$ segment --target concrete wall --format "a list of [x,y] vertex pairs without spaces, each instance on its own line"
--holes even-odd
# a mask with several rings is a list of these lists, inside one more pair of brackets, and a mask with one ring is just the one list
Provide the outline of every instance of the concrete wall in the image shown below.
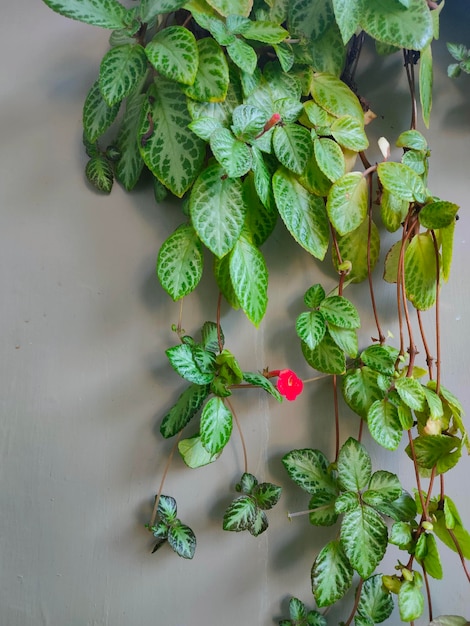
[[[174,342],[170,325],[177,321],[178,307],[169,301],[154,276],[155,257],[163,240],[182,221],[177,206],[155,206],[150,189],[140,189],[129,195],[116,186],[108,198],[89,190],[83,176],[84,156],[81,146],[81,106],[107,45],[107,32],[59,17],[38,1],[17,0],[2,7],[0,46],[3,78],[0,84],[0,189],[2,217],[0,255],[2,343],[0,437],[1,460],[0,521],[0,625],[5,626],[136,626],[269,625],[286,614],[288,596],[297,595],[313,607],[308,574],[317,550],[332,531],[310,527],[305,517],[289,524],[285,511],[305,508],[306,498],[293,487],[270,516],[270,530],[259,538],[221,531],[221,516],[243,467],[237,433],[217,464],[191,472],[176,458],[164,489],[178,498],[181,516],[196,530],[199,542],[195,560],[187,562],[165,550],[150,556],[151,541],[144,527],[171,445],[158,436],[159,419],[179,394],[180,383],[167,364],[162,351]],[[451,83],[444,75],[449,59],[442,41],[437,52],[435,111],[428,136],[432,151],[431,187],[434,193],[462,205],[455,243],[455,271],[443,291],[442,319],[444,381],[469,408],[468,372],[470,303],[469,294],[470,235],[468,214],[470,135],[470,76]],[[258,332],[238,313],[224,309],[222,323],[227,338],[246,370],[292,366],[305,378],[312,375],[301,359],[291,322],[302,308],[301,294],[313,281],[333,285],[333,274],[316,266],[306,253],[300,255],[281,226],[264,250],[271,268],[270,312]],[[287,487],[289,482],[278,461],[287,449],[316,446],[333,453],[331,393],[327,380],[309,386],[296,404],[279,406],[255,393],[238,394],[234,400],[247,438],[250,470]],[[376,131],[393,141],[409,120],[397,114],[407,97],[398,59],[393,60],[388,86],[376,84],[384,69],[378,64],[370,66],[370,79],[360,79],[378,117]],[[467,589],[456,554],[445,553],[445,583],[435,585],[435,613],[470,613]],[[193,333],[204,320],[216,317],[209,271],[199,292],[185,301],[184,326]],[[469,3],[450,1],[442,39],[468,43]],[[469,464],[466,457],[447,479],[448,494],[460,500],[463,519],[470,527]],[[414,486],[411,463],[374,447],[374,465],[400,472],[408,489]],[[389,329],[396,329],[392,293],[381,309]],[[357,419],[346,420],[343,436],[357,433]],[[358,304],[368,291],[358,287]],[[340,618],[333,610],[331,624]]]

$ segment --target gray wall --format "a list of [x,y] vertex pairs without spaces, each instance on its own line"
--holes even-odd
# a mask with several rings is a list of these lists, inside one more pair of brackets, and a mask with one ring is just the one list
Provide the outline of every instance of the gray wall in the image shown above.
[[[16,0],[2,6],[1,35],[2,80],[0,84],[1,306],[2,332],[0,442],[2,487],[0,493],[0,625],[5,626],[136,626],[269,625],[286,614],[286,598],[294,593],[313,606],[308,575],[316,551],[331,531],[310,527],[305,517],[289,523],[285,511],[305,508],[306,498],[292,488],[271,515],[269,532],[259,538],[221,531],[221,515],[243,466],[237,433],[217,464],[191,472],[176,458],[164,489],[179,500],[180,514],[197,531],[199,541],[196,558],[188,563],[165,550],[150,556],[151,541],[144,527],[171,445],[158,437],[159,419],[178,394],[181,385],[165,361],[162,351],[174,341],[170,326],[177,320],[178,308],[167,299],[153,274],[157,248],[182,219],[174,206],[155,207],[150,190],[141,189],[129,195],[117,187],[105,198],[88,189],[83,176],[84,155],[81,146],[81,106],[107,45],[107,32],[58,17],[38,1]],[[435,111],[428,137],[433,153],[430,185],[434,193],[462,205],[455,243],[455,270],[443,293],[443,380],[469,407],[468,356],[470,233],[467,207],[469,191],[470,76],[451,83],[444,75],[449,59],[441,43],[437,52]],[[246,370],[292,366],[305,378],[312,375],[302,362],[291,322],[300,311],[302,290],[317,281],[333,286],[333,274],[318,268],[305,253],[294,257],[295,247],[280,226],[265,250],[271,267],[270,312],[258,332],[239,313],[223,310],[223,330]],[[309,445],[332,453],[331,401],[329,382],[313,383],[296,403],[278,406],[257,394],[238,394],[235,401],[248,440],[250,471],[280,484],[289,485],[278,460],[287,449]],[[407,102],[399,59],[392,62],[390,84],[385,88],[376,83],[384,68],[374,64],[362,84],[377,114],[376,132],[394,140],[408,122],[398,118],[396,99]],[[435,585],[435,613],[465,613],[470,618],[468,591],[456,554],[445,554],[445,583]],[[200,292],[185,302],[184,324],[189,333],[215,315],[209,271]],[[451,0],[442,38],[468,43],[469,4]],[[469,464],[467,457],[447,478],[448,495],[460,497],[463,520],[470,527]],[[374,447],[373,464],[401,472],[407,489],[414,486],[410,463]],[[381,308],[388,328],[396,329],[392,298]],[[346,420],[344,435],[357,433],[357,419]],[[358,288],[357,302],[366,297],[366,289]]]

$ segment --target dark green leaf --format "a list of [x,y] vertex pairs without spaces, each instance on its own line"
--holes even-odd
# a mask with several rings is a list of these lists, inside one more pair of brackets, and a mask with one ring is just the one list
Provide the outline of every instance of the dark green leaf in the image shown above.
[[436,201],[427,204],[422,208],[419,214],[419,221],[423,227],[431,229],[439,229],[447,227],[455,221],[455,217],[460,207],[454,203],[443,201]]
[[248,318],[257,327],[263,318],[267,307],[268,270],[262,253],[244,237],[240,237],[236,243],[230,256],[230,274],[233,286],[237,299]]
[[352,567],[364,578],[369,577],[373,572],[384,556],[388,541],[387,527],[382,518],[376,511],[365,505],[345,514],[341,527],[341,542]]
[[260,483],[253,488],[252,495],[256,499],[256,503],[260,508],[264,510],[268,510],[275,506],[279,500],[281,496],[282,488],[278,486],[267,482],[263,482],[265,483]]
[[262,388],[280,402],[282,401],[282,397],[276,388],[269,379],[261,374],[252,372],[243,372],[243,380],[252,385]]
[[181,394],[176,403],[164,417],[160,427],[160,432],[164,438],[169,438],[181,431],[191,419],[199,410],[202,406],[209,392],[209,386],[192,384]]
[[308,505],[309,513],[309,520],[312,525],[319,526],[330,526],[337,522],[338,514],[335,507],[338,495],[328,490],[321,490],[314,493],[311,498]]
[[257,510],[256,504],[253,498],[244,494],[234,500],[225,512],[223,520],[223,529],[237,532],[249,529],[255,522]]
[[203,264],[202,246],[194,229],[190,224],[183,224],[164,242],[159,252],[157,263],[157,275],[162,286],[175,301],[192,292],[199,282],[202,276]]
[[399,354],[398,350],[390,346],[374,344],[363,350],[360,356],[363,363],[371,369],[386,375],[393,375],[395,371],[395,363]]
[[313,351],[303,341],[301,344],[302,352],[305,359],[310,366],[320,372],[331,374],[344,374],[346,367],[345,355],[343,351],[335,342],[327,330],[322,340]]
[[119,102],[110,107],[103,98],[99,84],[99,79],[92,86],[85,99],[83,110],[83,126],[86,137],[92,144],[106,131],[115,119],[119,110]]
[[168,542],[174,551],[180,556],[187,559],[192,559],[194,555],[196,547],[196,538],[191,528],[180,522],[179,523],[171,527],[168,532]]
[[337,463],[338,479],[343,489],[349,491],[359,491],[365,488],[368,484],[371,477],[371,459],[364,446],[353,438],[349,438],[342,446],[339,453]]
[[[435,465],[438,473],[444,472],[448,470],[449,457],[454,461],[451,466],[455,465],[458,459],[452,456],[453,451],[459,450],[462,441],[457,437],[446,435],[421,435],[414,439],[414,450],[418,465],[427,469],[432,469]],[[411,446],[407,446],[406,450],[408,455],[412,458]]]
[[367,579],[363,584],[357,609],[358,615],[370,618],[373,624],[379,624],[386,620],[391,614],[394,607],[394,603],[390,593],[384,587],[382,583],[382,575],[378,574]]
[[145,76],[147,71],[147,61],[144,48],[138,44],[126,44],[112,48],[106,54],[101,61],[99,82],[101,92],[105,100],[110,107],[120,102],[132,92]]
[[334,18],[333,9],[330,0],[318,0],[314,3],[304,0],[294,0],[289,2],[288,23],[289,32],[294,35],[301,35],[307,39],[315,40],[323,33]]
[[101,192],[108,194],[110,193],[113,185],[114,179],[113,169],[111,163],[104,156],[97,156],[91,158],[87,163],[85,170],[85,173],[88,181]]
[[164,495],[162,494],[159,499],[157,511],[159,516],[163,522],[167,525],[171,525],[176,520],[177,512],[177,506],[176,501],[173,497]]
[[417,511],[416,505],[414,499],[405,491],[403,491],[400,497],[392,502],[386,503],[377,503],[373,506],[376,510],[398,522],[401,521],[410,521],[415,518]]
[[296,321],[296,333],[301,340],[306,343],[310,350],[314,350],[323,338],[326,330],[325,318],[321,312],[317,310],[301,313]]
[[214,376],[215,370],[215,359],[213,354],[208,352],[207,355],[211,355],[211,363],[212,367],[202,369],[196,361],[194,352],[191,346],[185,344],[181,344],[165,350],[165,352],[174,370],[182,377],[189,381],[198,385],[204,385],[211,382]]
[[201,442],[206,450],[212,455],[218,454],[228,442],[230,438],[232,430],[232,413],[225,405],[222,399],[216,396],[209,399],[202,411],[200,421],[200,434]]
[[319,306],[319,310],[327,321],[327,322],[339,327],[349,329],[355,329],[360,327],[360,319],[356,308],[346,297],[334,295],[323,299]]
[[97,26],[108,29],[120,29],[126,26],[127,9],[116,0],[44,0],[45,3],[54,11],[66,17]]
[[144,164],[140,151],[138,140],[137,140],[140,124],[141,115],[145,100],[145,94],[138,93],[129,97],[126,102],[126,108],[118,135],[116,140],[116,144],[120,152],[120,157],[116,164],[115,169],[116,178],[124,187],[128,191],[132,190],[139,180]]
[[223,348],[224,342],[224,335],[222,329],[216,323],[207,321],[204,324],[201,330],[202,342],[204,349],[209,351],[215,353],[219,352],[219,341]]
[[304,449],[292,450],[283,457],[282,462],[290,477],[295,483],[308,493],[312,495],[319,491],[326,491],[336,495],[337,491],[336,482],[329,470],[329,462],[323,453],[318,450]]

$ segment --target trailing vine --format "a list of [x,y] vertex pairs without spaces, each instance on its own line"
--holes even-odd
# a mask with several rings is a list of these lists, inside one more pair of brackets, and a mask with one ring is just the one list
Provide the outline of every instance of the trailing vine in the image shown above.
[[[433,626],[462,626],[468,622],[461,616],[434,616],[429,578],[443,578],[439,552],[443,544],[457,553],[469,583],[470,536],[445,488],[445,476],[470,449],[460,401],[442,383],[440,304],[441,290],[450,273],[454,232],[459,206],[433,195],[428,179],[430,151],[426,138],[418,129],[419,114],[429,127],[432,103],[432,42],[438,38],[440,13],[445,4],[419,0],[310,0],[141,0],[128,9],[116,0],[44,0],[49,7],[65,16],[111,30],[110,48],[101,62],[99,75],[86,97],[83,111],[84,143],[89,158],[85,175],[99,190],[109,194],[115,180],[130,192],[147,170],[151,175],[157,204],[172,196],[181,199],[182,222],[158,251],[157,277],[170,298],[181,302],[197,288],[203,274],[205,254],[213,255],[214,318],[191,335],[183,329],[183,303],[174,326],[175,344],[165,351],[170,366],[185,382],[178,400],[161,419],[160,434],[174,443],[158,487],[147,528],[156,539],[154,552],[168,545],[182,558],[193,559],[197,544],[195,532],[180,519],[176,499],[165,492],[165,480],[176,452],[193,469],[216,462],[236,430],[243,456],[243,471],[221,521],[224,530],[260,535],[269,528],[269,511],[281,500],[283,488],[251,474],[241,416],[237,415],[236,398],[240,392],[265,392],[275,401],[294,401],[307,383],[325,377],[331,379],[335,440],[334,459],[314,446],[286,451],[281,462],[292,483],[306,494],[306,511],[289,513],[290,520],[305,514],[312,526],[332,526],[331,538],[313,560],[311,576],[315,610],[293,597],[281,626],[327,625],[326,608],[343,600],[348,590],[356,584],[353,605],[345,608],[345,625],[368,626],[386,621],[397,603],[401,621],[413,623],[425,613]],[[223,331],[223,302],[241,311],[258,327],[268,307],[268,269],[261,248],[274,231],[278,217],[300,247],[321,263],[330,254],[338,282],[332,292],[316,282],[303,295],[304,309],[294,322],[303,358],[314,371],[311,380],[302,380],[283,363],[279,369],[244,370]],[[389,140],[380,138],[381,162],[369,162],[367,124],[374,119],[365,95],[358,92],[356,77],[364,44],[373,42],[378,55],[402,54],[409,91],[410,125],[400,133],[395,145],[403,151],[399,161],[392,161]],[[417,485],[413,494],[404,491],[398,475],[374,466],[362,439],[365,427],[378,445],[395,452],[404,440]],[[397,237],[386,256],[383,277],[396,294],[397,340],[384,332],[377,303],[375,275],[384,229]],[[354,302],[354,283],[368,281],[374,329],[371,345],[359,346],[360,317]],[[449,67],[449,77],[468,71],[469,51],[461,44],[447,45],[456,62]],[[359,418],[358,437],[344,439],[341,417],[343,401]],[[393,572],[379,572],[389,544],[401,554]],[[424,310],[434,310],[434,335],[429,337],[421,318]]]

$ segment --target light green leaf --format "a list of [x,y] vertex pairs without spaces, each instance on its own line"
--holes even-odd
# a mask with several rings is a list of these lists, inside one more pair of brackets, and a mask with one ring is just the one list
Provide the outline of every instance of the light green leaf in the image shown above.
[[433,70],[431,44],[429,44],[420,52],[419,71],[419,90],[422,114],[423,120],[427,128],[429,128],[430,116],[432,105]]
[[423,411],[424,409],[426,399],[423,387],[417,380],[409,377],[399,378],[395,381],[395,387],[402,401],[413,410],[418,411]]
[[263,389],[275,398],[278,402],[282,402],[282,397],[275,386],[271,382],[270,380],[261,374],[254,372],[243,372],[243,380],[248,383],[255,386],[259,387]]
[[273,175],[273,185],[274,195],[279,212],[284,223],[291,234],[298,243],[315,257],[322,260],[325,256],[329,241],[329,226],[324,203],[322,199],[309,193],[297,180],[294,175],[285,169],[281,168]]
[[468,620],[462,617],[453,615],[446,615],[444,616],[440,616],[434,619],[428,626],[468,626]]
[[217,11],[221,15],[225,17],[232,15],[238,15],[246,17],[249,15],[253,5],[253,0],[207,0],[207,3]]
[[[369,220],[365,218],[358,228],[342,236],[338,236],[337,240],[342,259],[349,261],[353,265],[347,277],[349,281],[356,283],[361,282],[367,278],[369,273],[368,253],[367,249],[369,245],[370,271],[374,269],[379,259],[381,237],[378,229],[373,220],[370,224],[370,245],[368,243],[369,239]],[[338,262],[335,251],[332,250],[334,265],[338,268]]]
[[231,128],[235,136],[242,141],[248,141],[252,140],[263,131],[263,130],[268,118],[265,112],[252,105],[247,105],[243,104],[234,109],[232,117],[232,124]]
[[160,77],[157,86],[153,83],[149,90],[139,137],[142,156],[147,166],[155,176],[163,184],[176,196],[182,197],[193,183],[201,167],[205,154],[205,142],[198,138],[188,127],[191,120],[187,109],[185,97],[177,83]]
[[427,155],[417,151],[413,150],[409,150],[404,153],[402,157],[401,162],[409,167],[419,175],[424,176],[427,171]]
[[433,21],[427,3],[421,0],[411,0],[409,8],[405,11],[399,3],[386,0],[375,0],[373,4],[362,3],[360,24],[365,31],[374,38],[382,42],[402,48],[414,50],[421,50],[429,44],[433,37]]
[[399,355],[399,351],[391,346],[374,344],[364,350],[361,354],[361,359],[364,364],[376,371],[386,375],[393,375],[395,371],[395,363]]
[[358,616],[371,618],[373,624],[379,624],[386,620],[392,614],[394,607],[393,599],[389,591],[385,589],[382,583],[382,574],[377,574],[367,579],[363,584],[357,609]]
[[333,183],[343,176],[345,172],[345,162],[343,153],[338,143],[328,138],[320,138],[315,140],[313,144],[316,161],[320,169]]
[[288,22],[288,28],[290,33],[295,36],[300,35],[307,39],[315,40],[323,33],[334,18],[333,8],[330,0],[318,0],[314,3],[308,0],[294,0],[289,3]]
[[426,139],[419,131],[413,129],[402,132],[399,136],[396,142],[396,147],[402,147],[420,151],[426,151],[428,146]]
[[257,66],[257,56],[255,50],[248,44],[240,38],[236,38],[235,41],[226,46],[226,50],[232,61],[244,72],[248,74],[253,74]]
[[257,508],[255,501],[251,496],[243,495],[234,500],[225,512],[223,520],[223,529],[225,530],[238,532],[249,529],[254,523],[256,518]]
[[212,455],[218,454],[222,450],[229,440],[232,432],[232,414],[220,397],[212,397],[205,405],[201,414],[200,425],[200,434],[201,442],[205,449]]
[[234,290],[240,305],[249,319],[255,326],[259,325],[265,314],[268,299],[267,295],[268,279],[268,272],[265,261],[261,252],[245,238],[241,237],[235,244],[230,257],[230,274]]
[[212,133],[210,139],[210,146],[215,157],[225,170],[227,174],[230,178],[239,178],[248,172],[252,166],[251,152],[247,144],[242,141],[237,140],[229,130],[225,128],[219,128]]
[[232,249],[239,237],[244,221],[247,208],[244,201],[242,184],[240,180],[226,177],[224,169],[219,164],[213,164],[204,170],[197,179],[192,189],[190,199],[190,211],[191,219],[195,229],[203,243],[218,257],[222,257]]
[[213,353],[207,353],[207,355],[211,355],[212,367],[203,369],[196,361],[192,346],[185,344],[180,344],[166,350],[165,352],[173,369],[182,377],[189,381],[199,385],[204,385],[212,380],[214,376],[215,366],[215,359]]
[[337,494],[333,493],[330,491],[317,491],[311,498],[308,505],[309,513],[309,520],[312,525],[319,526],[330,526],[336,523],[338,517],[338,513],[335,509],[335,504],[337,500]]
[[[387,230],[394,233],[400,226],[406,216],[409,206],[409,202],[398,197],[384,188],[381,195],[381,201],[380,208],[382,221]],[[395,282],[396,280],[396,273],[395,275]]]
[[353,231],[359,227],[364,220],[367,214],[368,202],[368,191],[367,182],[360,172],[352,172],[344,175],[335,182],[328,193],[327,206],[327,213],[332,224],[340,235],[344,235]]
[[346,297],[334,295],[323,299],[319,306],[319,310],[327,321],[327,322],[339,327],[349,329],[355,329],[360,327],[360,319],[356,308]]
[[198,70],[199,54],[197,43],[193,34],[186,28],[182,26],[170,26],[157,32],[153,38],[146,46],[145,50],[148,60],[158,73],[169,79],[188,85],[193,85]]
[[413,621],[417,619],[422,615],[424,607],[424,598],[420,589],[421,585],[420,583],[421,577],[417,572],[413,572],[414,577],[413,581],[404,581],[400,588],[398,595],[398,603],[401,620],[405,622]]
[[438,510],[433,513],[438,521],[433,523],[433,531],[435,534],[444,544],[455,552],[458,552],[454,541],[449,531],[450,530],[455,538],[465,558],[470,560],[470,533],[463,527],[461,523],[455,524],[454,528],[448,530],[446,522],[444,511]]
[[333,5],[335,16],[335,18],[341,32],[343,43],[346,44],[357,30],[361,13],[361,0],[333,0]]
[[162,286],[175,301],[192,292],[199,282],[202,276],[203,264],[202,246],[194,229],[190,224],[183,224],[163,243],[160,249],[157,261],[157,275]]
[[335,502],[335,511],[338,513],[345,513],[361,506],[361,502],[359,498],[359,494],[354,491],[345,491],[338,496]]
[[193,83],[185,87],[184,90],[187,96],[200,102],[219,102],[225,100],[228,91],[229,81],[229,71],[225,54],[217,42],[211,36],[197,41],[199,62],[195,79]]
[[282,462],[290,478],[300,487],[305,491],[312,495],[320,491],[325,491],[337,495],[337,489],[336,482],[329,470],[330,463],[320,450],[304,449],[290,451],[282,458]]
[[116,178],[124,187],[128,191],[132,190],[139,180],[144,164],[140,151],[137,138],[140,125],[140,120],[145,99],[145,94],[138,94],[127,99],[125,112],[116,142],[116,146],[120,152],[120,157],[116,164],[115,169]]
[[140,18],[143,23],[147,23],[153,20],[158,15],[172,12],[177,10],[186,4],[187,0],[140,0],[139,13]]
[[377,167],[378,176],[384,188],[397,197],[408,202],[425,202],[427,195],[426,190],[422,181],[418,174],[405,164],[390,161],[379,163]]
[[381,513],[391,518],[396,521],[402,521],[407,522],[412,520],[416,517],[417,509],[415,501],[406,491],[402,491],[401,496],[392,502],[384,503],[386,502],[380,503],[376,502],[374,508]]
[[285,40],[289,35],[288,31],[278,24],[268,21],[258,21],[248,20],[248,23],[243,28],[242,33],[245,38],[269,44],[278,44]]
[[312,84],[311,94],[316,103],[332,115],[339,118],[346,115],[352,116],[357,119],[363,124],[364,120],[364,113],[361,105],[357,97],[348,86],[337,77],[326,73],[315,73]]
[[218,119],[211,117],[199,117],[191,122],[188,126],[198,137],[208,142],[213,132],[224,127]]
[[289,72],[292,68],[295,62],[295,55],[293,50],[291,44],[287,43],[281,43],[279,44],[273,44],[273,48],[278,58],[280,64],[284,72]]
[[275,153],[281,164],[290,170],[298,174],[302,174],[313,151],[313,145],[308,130],[302,126],[295,124],[287,124],[284,126],[279,126],[274,129],[273,136],[273,148]]
[[369,144],[367,136],[365,133],[363,124],[357,118],[346,115],[335,120],[331,127],[331,133],[336,141],[345,148],[358,152],[367,148]]
[[196,538],[192,529],[178,521],[178,523],[168,529],[168,543],[177,554],[182,557],[188,559],[192,559],[194,555],[196,547]]
[[178,444],[178,449],[186,465],[191,468],[195,469],[204,466],[213,462],[218,458],[219,454],[210,454],[205,448],[202,443],[199,435],[192,436],[194,437],[181,440]]
[[389,541],[391,544],[396,545],[402,549],[406,549],[411,543],[413,538],[412,531],[410,524],[401,521],[399,522],[395,522],[392,526],[390,534]]
[[200,385],[192,384],[181,394],[176,403],[164,417],[160,427],[160,432],[164,438],[169,438],[173,436],[183,429],[191,419],[199,410],[202,406],[209,392],[209,385]]
[[124,28],[127,24],[127,9],[116,0],[44,0],[45,3],[54,11],[66,17],[93,25],[112,30]]
[[88,141],[94,143],[109,127],[115,119],[119,110],[119,102],[110,107],[103,98],[99,84],[99,79],[92,86],[87,95],[84,103],[83,112],[83,124],[85,135]]
[[368,412],[367,421],[371,435],[380,445],[389,450],[396,450],[400,443],[402,437],[403,431],[399,417],[397,407],[395,406],[385,398],[385,399],[375,401],[371,406]]
[[460,207],[453,203],[445,201],[435,201],[427,204],[420,210],[419,217],[419,221],[423,227],[431,229],[442,229],[454,223],[456,215]]
[[95,156],[88,161],[85,168],[86,177],[89,182],[100,191],[107,194],[111,192],[114,180],[114,175],[111,163],[104,156]]
[[359,491],[365,488],[368,484],[371,477],[372,471],[371,459],[364,446],[351,437],[342,446],[339,453],[337,463],[338,479],[343,489],[349,491]]
[[101,61],[99,83],[101,92],[106,103],[111,107],[129,95],[145,76],[147,71],[147,61],[144,48],[138,44],[127,44],[115,47],[108,51]]
[[311,574],[312,588],[318,607],[328,606],[334,603],[343,597],[352,584],[353,570],[349,562],[342,545],[339,541],[331,541],[321,550],[314,562]]
[[325,292],[321,284],[315,284],[306,291],[304,295],[304,302],[307,307],[314,309],[318,307],[325,298]]
[[425,533],[420,536],[418,543],[422,541],[424,545],[422,550],[422,554],[418,554],[418,544],[416,549],[416,554],[418,562],[423,565],[427,573],[434,578],[439,579],[443,579],[443,572],[440,558],[434,535],[430,533]]
[[322,340],[313,351],[303,341],[301,344],[302,352],[305,359],[310,366],[320,372],[331,374],[344,374],[346,367],[346,362],[344,352],[335,342],[327,330]]
[[433,239],[430,232],[419,234],[412,239],[405,252],[404,267],[405,265],[405,279],[406,293],[407,297],[417,309],[426,310],[434,305],[436,297],[436,283],[437,279],[436,252]]
[[301,184],[312,194],[323,197],[326,197],[332,185],[331,181],[324,174],[319,167],[314,154],[313,154],[309,160],[303,173],[298,179]]
[[187,104],[188,110],[192,119],[196,120],[200,118],[210,118],[219,122],[221,126],[227,127],[231,122],[233,110],[239,105],[239,98],[238,87],[230,82],[228,89],[227,95],[224,101],[220,102],[198,102],[189,98],[187,100]]
[[326,330],[325,318],[320,311],[311,311],[309,312],[305,312],[299,315],[296,322],[296,332],[299,338],[313,351],[322,340]]
[[341,542],[351,564],[361,577],[366,578],[371,575],[384,556],[388,541],[388,534],[387,527],[381,516],[371,507],[365,505],[357,509],[347,512],[344,516],[341,527]]
[[351,409],[363,418],[366,419],[370,407],[374,402],[383,398],[384,393],[377,384],[377,372],[366,366],[348,371],[343,380],[343,396],[346,402]]

